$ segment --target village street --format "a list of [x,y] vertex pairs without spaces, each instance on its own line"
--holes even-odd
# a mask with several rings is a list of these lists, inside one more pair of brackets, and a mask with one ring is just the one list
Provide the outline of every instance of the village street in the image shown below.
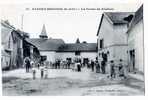
[[144,87],[143,77],[139,76],[139,80],[137,75],[135,79],[133,74],[127,78],[129,79],[124,80],[114,79],[112,80],[108,78],[107,79],[107,75],[103,75],[100,73],[95,73],[90,71],[90,69],[84,68],[83,67],[82,72],[80,72],[73,71],[70,69],[49,69],[48,79],[41,79],[40,76],[40,70],[37,70],[37,76],[35,80],[32,79],[32,73],[27,73],[26,74],[25,69],[19,69],[6,72],[3,72],[3,95],[7,95],[6,96],[10,95],[14,96],[18,95],[36,95],[57,96],[55,95],[62,96],[71,96],[75,95],[79,96],[79,95],[83,96],[92,95],[96,96],[99,95],[144,95]]

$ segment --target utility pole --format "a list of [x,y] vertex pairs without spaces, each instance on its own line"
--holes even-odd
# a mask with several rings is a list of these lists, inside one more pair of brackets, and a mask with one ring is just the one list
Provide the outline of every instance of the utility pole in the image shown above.
[[[22,55],[24,55],[23,48],[24,50],[23,46],[23,42],[25,41],[22,41],[21,53],[21,57],[23,60],[24,56]],[[21,31],[23,31],[23,19],[24,15],[22,13],[21,20]]]
[[21,29],[23,32],[23,21],[24,15],[22,15],[21,18]]

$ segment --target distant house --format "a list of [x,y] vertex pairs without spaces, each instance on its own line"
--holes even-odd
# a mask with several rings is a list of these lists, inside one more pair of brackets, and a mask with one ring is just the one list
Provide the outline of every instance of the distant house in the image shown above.
[[[23,66],[23,60],[26,55],[25,55],[26,50],[24,50],[24,48],[26,49],[26,45],[29,45],[29,49],[31,47],[35,47],[35,46],[27,42],[25,39],[27,37],[25,33],[19,30],[17,30],[11,25],[10,24],[8,21],[3,21],[2,19],[1,24],[1,48],[2,46],[1,52],[2,56],[1,59],[1,63],[2,69],[8,69],[19,68]],[[25,46],[24,43],[26,43],[26,44]]]
[[23,41],[23,58],[28,57],[32,58],[30,59],[32,60],[37,64],[40,60],[41,59],[39,50],[38,49],[36,46],[30,43],[25,39]]
[[16,29],[11,25],[10,25],[8,21],[3,21],[2,19],[1,24],[2,28],[1,29],[1,34],[2,38],[1,36],[2,41],[1,42],[3,49],[1,50],[2,52],[2,59],[1,57],[2,64],[2,68],[5,68],[8,67],[6,68],[10,67],[8,68],[21,67],[22,66],[23,58],[22,53],[23,55],[22,49],[23,51],[22,44],[23,38],[22,34],[18,33]]
[[11,62],[10,62],[12,47],[13,49],[12,44],[12,37],[11,33],[15,28],[11,25],[10,25],[8,21],[3,21],[2,19],[1,24],[1,66],[4,70],[4,68],[8,68]]
[[77,59],[78,58],[79,60],[80,58],[83,63],[87,62],[86,63],[91,60],[94,60],[92,61],[96,60],[97,54],[97,43],[67,43],[62,45],[61,45],[57,51],[57,53],[59,57],[60,58],[64,60],[68,59],[73,60]]
[[128,49],[128,56],[129,68],[130,66],[129,71],[141,71],[143,74],[144,70],[144,41],[143,43],[144,39],[143,35],[144,33],[143,17],[143,4],[136,12],[134,16],[134,17],[129,25],[129,27],[127,33]]
[[32,39],[34,38],[30,39],[26,39],[28,42],[36,46],[38,49],[40,53],[41,57],[42,60],[47,59],[47,60],[52,62],[55,61],[56,55],[56,51],[59,47],[60,45],[64,44],[64,41],[60,39],[48,39],[36,38]]
[[98,60],[101,62],[103,60],[107,61],[105,62],[107,63],[112,60],[114,60],[116,64],[117,62],[118,64],[119,59],[122,59],[126,65],[127,63],[127,38],[125,33],[126,33],[128,29],[127,24],[128,24],[130,20],[126,20],[124,19],[130,17],[128,16],[132,16],[133,13],[127,12],[106,12],[102,14],[101,20],[99,26],[97,35],[98,37]]
[[33,38],[27,39],[28,42],[34,45],[38,48],[39,51],[41,56],[41,60],[44,61],[45,59],[49,61],[50,62],[54,62],[58,59],[66,61],[66,60],[71,61],[72,61],[77,58],[80,58],[81,60],[85,60],[85,61],[90,59],[91,61],[91,59],[95,60],[97,56],[97,44],[95,43],[68,43],[70,44],[65,43],[62,39],[56,39],[48,38],[45,27],[45,25],[44,25],[40,36],[38,37],[40,38]]

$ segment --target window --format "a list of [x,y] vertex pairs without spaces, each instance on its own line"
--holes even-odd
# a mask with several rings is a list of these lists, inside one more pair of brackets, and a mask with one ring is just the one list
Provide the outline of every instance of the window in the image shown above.
[[8,66],[8,61],[6,61],[6,66]]
[[107,55],[108,54],[111,52],[107,51]]
[[83,58],[83,62],[84,64],[88,64],[89,60],[88,58]]
[[103,48],[104,46],[104,40],[102,38],[100,41],[100,48]]
[[9,36],[8,45],[9,50],[10,48],[11,38]]
[[47,56],[41,56],[41,61],[43,61],[47,60]]
[[99,58],[101,54],[99,52]]
[[71,63],[72,61],[72,59],[71,58],[67,58],[65,59],[69,62],[67,63]]
[[75,54],[76,55],[80,55],[80,51],[76,51]]

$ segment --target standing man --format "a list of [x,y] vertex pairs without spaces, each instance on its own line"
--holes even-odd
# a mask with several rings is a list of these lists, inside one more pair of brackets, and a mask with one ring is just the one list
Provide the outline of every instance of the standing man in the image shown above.
[[34,59],[30,60],[30,61],[31,66],[29,67],[33,68],[35,66],[35,62],[32,60]]
[[100,73],[100,66],[98,61],[96,60],[95,64],[96,66],[96,73]]
[[125,71],[125,69],[123,65],[122,59],[120,59],[119,64],[119,77],[123,77],[126,78]]
[[49,78],[48,77],[48,70],[49,62],[46,60],[45,59],[44,65],[44,69],[45,79]]
[[32,63],[32,69],[33,79],[36,79],[36,70],[35,65],[36,64]]
[[102,74],[105,74],[105,63],[104,59],[101,63],[101,66]]
[[92,72],[94,71],[94,62],[95,61],[91,60],[91,64]]
[[38,69],[40,68],[40,65],[39,61],[37,65]]
[[116,74],[115,72],[115,68],[114,61],[112,59],[110,62],[110,76],[111,78],[115,78]]
[[26,70],[26,72],[29,72],[29,69],[31,65],[30,66],[30,61],[29,57],[27,57],[24,59]]
[[44,71],[45,75],[45,79],[49,78],[48,77],[48,67],[46,65]]
[[77,66],[78,73],[79,72],[81,72],[81,65],[80,61],[78,61]]
[[41,77],[42,80],[44,76],[44,64],[42,63],[40,67]]

